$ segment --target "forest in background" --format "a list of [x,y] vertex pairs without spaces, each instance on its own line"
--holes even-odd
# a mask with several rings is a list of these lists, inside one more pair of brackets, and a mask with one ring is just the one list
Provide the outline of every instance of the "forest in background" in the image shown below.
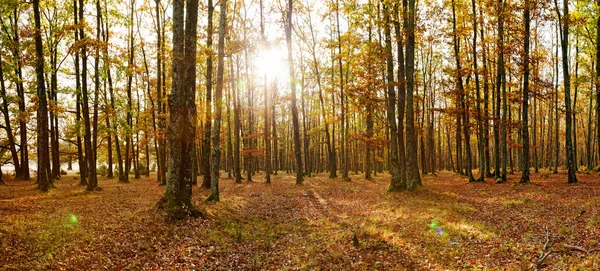
[[128,0],[19,1],[7,0],[0,2],[0,185],[0,217],[7,221],[0,227],[0,269],[61,269],[94,268],[127,269],[195,268],[196,263],[207,269],[386,269],[405,268],[416,270],[506,267],[510,269],[598,269],[598,168],[600,156],[600,1],[379,0],[203,0]]
[[329,171],[329,177],[348,180],[348,172],[363,172],[366,179],[386,169],[391,173],[390,191],[413,189],[421,184],[420,175],[448,169],[464,175],[473,183],[492,176],[498,183],[505,182],[507,173],[522,172],[521,183],[528,183],[530,170],[567,168],[569,184],[575,182],[577,170],[594,170],[599,160],[600,139],[598,37],[600,19],[595,2],[504,1],[427,1],[418,6],[414,1],[333,1],[316,4],[302,1],[221,1],[217,3],[145,1],[82,1],[3,2],[1,22],[1,66],[3,129],[2,164],[12,163],[16,179],[30,179],[30,161],[37,161],[36,182],[44,192],[61,176],[61,165],[77,162],[81,184],[91,191],[97,187],[97,173],[128,183],[130,172],[137,178],[154,170],[160,185],[170,180],[203,176],[202,187],[212,187],[214,199],[218,201],[218,178],[220,169],[239,183],[243,177],[250,181],[256,171],[265,171],[267,184],[271,173],[296,171],[298,183],[315,172]]

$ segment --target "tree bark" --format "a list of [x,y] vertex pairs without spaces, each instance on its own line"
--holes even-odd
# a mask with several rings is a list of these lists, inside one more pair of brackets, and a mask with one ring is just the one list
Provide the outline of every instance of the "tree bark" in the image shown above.
[[[89,99],[87,81],[87,46],[83,44],[80,51],[82,63],[81,76],[81,106],[84,123],[84,139],[85,153],[86,167],[88,180],[86,190],[91,191],[95,190],[97,186],[96,165],[94,151],[92,144],[91,124],[89,113]],[[84,15],[84,0],[79,0],[79,24],[85,24]],[[79,37],[84,41],[87,39],[83,27],[79,29]]]
[[36,60],[36,67],[35,67],[37,83],[38,111],[37,109],[37,133],[38,163],[37,178],[38,188],[42,191],[46,192],[53,186],[51,176],[48,135],[48,107],[46,95],[46,87],[44,79],[44,64],[43,47],[41,33],[41,23],[39,5],[39,0],[33,0],[34,17],[35,25],[35,38]]
[[389,192],[393,192],[405,190],[407,188],[400,175],[400,168],[398,154],[398,140],[397,135],[398,133],[396,123],[396,96],[394,83],[394,72],[391,35],[391,24],[389,10],[387,3],[384,3],[383,7],[385,19],[384,26],[386,60],[386,67],[387,73],[386,77],[387,89],[387,119],[389,128],[390,140],[390,162],[389,169],[391,176],[392,174],[390,185],[387,190]]
[[219,201],[219,190],[218,190],[220,157],[221,153],[220,144],[220,133],[222,117],[222,105],[223,101],[222,97],[224,76],[224,55],[225,39],[227,23],[227,0],[220,0],[219,38],[218,39],[217,74],[215,98],[215,121],[212,133],[212,153],[211,160],[212,158],[211,173],[211,193],[208,200],[213,201]]
[[168,100],[170,113],[167,134],[169,146],[168,173],[167,183],[164,198],[164,202],[168,213],[175,219],[179,219],[189,216],[196,217],[204,215],[194,207],[191,199],[192,187],[192,178],[196,178],[193,171],[192,146],[194,144],[195,123],[193,114],[195,105],[195,85],[188,75],[195,72],[196,36],[198,0],[188,0],[185,4],[187,15],[184,22],[184,0],[173,0],[173,27],[172,90]]
[[[563,0],[563,10],[564,12],[562,20],[561,48],[562,56],[563,81],[565,94],[566,126],[565,133],[566,131],[565,140],[567,158],[568,178],[568,183],[576,183],[577,181],[572,139],[572,119],[570,89],[569,55],[568,51],[569,43],[568,37],[569,33],[570,19],[569,13],[568,0]],[[560,19],[560,12],[559,15],[559,21]]]
[[212,108],[212,95],[213,63],[213,20],[214,6],[212,0],[208,0],[208,11],[207,18],[208,16],[207,31],[207,49],[208,53],[206,63],[206,94],[204,134],[202,145],[202,167],[203,180],[202,187],[207,188],[211,187],[211,142]]
[[288,55],[288,63],[290,82],[291,94],[292,96],[291,101],[293,130],[294,142],[294,149],[296,165],[296,184],[299,185],[303,183],[303,177],[302,152],[300,143],[299,124],[297,104],[296,89],[293,55],[292,40],[292,33],[293,23],[292,25],[293,0],[288,0],[288,4],[286,32],[286,39]]
[[522,123],[521,132],[523,144],[522,157],[522,175],[520,183],[529,183],[530,173],[529,141],[528,120],[529,85],[529,77],[530,73],[529,68],[530,23],[530,0],[525,0],[524,18],[525,30],[524,45],[523,68],[524,75],[523,78],[522,117]]
[[415,0],[408,0],[408,28],[405,30],[407,34],[406,67],[407,86],[406,109],[406,129],[407,161],[406,171],[407,179],[407,189],[413,189],[421,185],[422,185],[418,167],[417,156],[417,141],[414,123],[414,97],[413,93],[415,88],[414,75],[415,66],[414,62],[415,48],[415,17],[416,15]]

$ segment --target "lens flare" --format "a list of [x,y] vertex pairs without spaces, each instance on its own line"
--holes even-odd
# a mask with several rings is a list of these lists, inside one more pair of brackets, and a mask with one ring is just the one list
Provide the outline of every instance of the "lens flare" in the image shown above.
[[78,223],[78,219],[74,214],[70,214],[69,217],[69,219],[72,224],[76,224]]

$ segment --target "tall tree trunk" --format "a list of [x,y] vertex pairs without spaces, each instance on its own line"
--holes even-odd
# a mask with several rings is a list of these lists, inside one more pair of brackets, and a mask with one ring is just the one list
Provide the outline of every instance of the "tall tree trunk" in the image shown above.
[[485,139],[484,128],[480,103],[481,96],[480,91],[479,72],[477,58],[477,13],[475,0],[471,0],[473,15],[473,52],[472,50],[473,58],[473,66],[475,75],[476,97],[477,122],[478,130],[478,144],[479,172],[479,178],[475,181],[482,182],[485,180],[485,162],[484,143]]
[[50,176],[51,171],[50,166],[49,146],[48,137],[48,106],[46,96],[46,88],[44,78],[44,64],[43,47],[41,33],[41,23],[39,5],[39,0],[33,0],[34,17],[35,25],[35,31],[36,65],[35,69],[36,73],[37,83],[38,111],[37,109],[37,133],[38,163],[37,178],[38,188],[42,191],[48,191],[49,188],[53,186]]
[[350,179],[348,176],[348,154],[347,150],[348,146],[347,133],[346,112],[346,108],[344,102],[345,95],[344,90],[344,81],[342,59],[341,42],[341,38],[339,18],[339,0],[336,0],[336,22],[337,44],[338,53],[337,55],[337,59],[340,76],[340,105],[341,109],[340,120],[340,131],[342,143],[341,144],[341,148],[342,170],[342,181],[349,181]]
[[[498,183],[506,182],[506,170],[508,155],[506,142],[508,125],[507,116],[508,111],[506,93],[506,79],[504,59],[504,21],[505,3],[501,0],[499,0],[498,25],[498,44],[499,50],[497,66],[496,93],[497,118],[501,119],[500,124],[498,129],[501,129],[501,144],[496,144],[499,148],[497,152],[498,155],[496,159],[498,159],[496,163],[500,167],[495,170],[497,171],[496,178]],[[500,118],[500,101],[502,101],[502,115]],[[500,157],[502,161],[500,166]],[[500,150],[501,152],[501,158],[500,155]]]
[[292,96],[291,101],[293,130],[294,142],[294,149],[296,165],[296,184],[298,185],[302,184],[303,180],[302,152],[300,143],[299,124],[296,91],[296,85],[294,81],[295,76],[292,46],[292,35],[293,23],[292,25],[293,0],[288,0],[287,20],[286,31],[286,39],[288,55],[288,62],[290,82],[291,94]]
[[208,0],[208,11],[207,18],[208,16],[207,31],[207,44],[208,54],[206,62],[206,94],[204,134],[202,145],[202,167],[201,171],[203,175],[203,180],[202,187],[207,188],[211,188],[211,144],[212,106],[212,95],[213,63],[213,18],[214,8],[212,0]]
[[[463,127],[463,133],[465,140],[466,159],[465,164],[466,174],[469,179],[469,182],[476,182],[472,174],[471,157],[469,128],[469,122],[466,103],[466,95],[463,83],[462,74],[462,67],[460,61],[460,41],[457,36],[456,27],[456,19],[455,4],[454,0],[452,1],[453,21],[453,41],[454,52],[456,63],[456,79],[458,103],[460,107],[460,114],[462,117]],[[458,138],[457,141],[458,144]]]
[[[554,174],[558,173],[559,157],[560,150],[559,135],[559,115],[558,92],[558,79],[559,81],[558,72],[558,63],[559,51],[558,53],[559,35],[559,29],[560,19],[556,27],[556,39],[555,62],[554,81],[555,79],[554,86],[554,92],[555,98],[554,102],[555,110],[555,153],[554,168],[553,172]],[[559,12],[557,5],[556,7],[557,12]]]
[[24,82],[22,73],[23,59],[21,55],[22,50],[20,41],[19,28],[17,25],[18,19],[18,11],[16,7],[13,12],[11,23],[11,27],[13,31],[12,40],[14,44],[12,53],[16,63],[15,71],[16,79],[16,88],[19,99],[18,105],[19,109],[19,121],[20,147],[19,151],[20,155],[20,169],[16,173],[17,178],[24,180],[29,180],[30,178],[28,148],[27,123],[27,114],[25,103],[25,88],[23,82]]
[[[93,160],[94,168],[96,167],[97,155],[97,148],[99,147],[97,143],[98,133],[98,102],[100,90],[100,69],[99,65],[100,61],[100,55],[99,46],[96,46],[95,50],[95,54],[94,61],[95,59],[94,68],[94,83],[95,87],[94,94],[93,106],[93,110],[92,129],[93,127],[92,140]],[[101,17],[100,0],[96,0],[96,40],[99,41],[100,39]]]
[[[587,169],[588,171],[593,169],[593,165],[592,161],[593,155],[592,143],[593,139],[592,124],[592,113],[594,93],[593,91],[590,91],[589,101],[588,112],[588,125],[586,150],[587,160]],[[592,78],[591,84],[592,86],[597,82],[597,78]],[[594,67],[594,62],[592,59],[592,65],[589,67]]]
[[418,186],[422,185],[418,167],[417,156],[417,141],[414,123],[414,98],[413,94],[415,86],[414,75],[415,35],[416,13],[415,0],[408,0],[408,27],[406,30],[407,35],[406,66],[407,87],[406,108],[406,138],[407,164],[406,168],[407,184],[407,189],[413,189]]
[[566,124],[565,134],[566,139],[565,141],[567,158],[568,178],[568,183],[576,183],[577,181],[572,139],[572,119],[570,89],[569,55],[568,53],[569,45],[568,35],[569,35],[570,18],[569,13],[568,0],[563,0],[563,12],[564,12],[562,20],[557,6],[557,12],[562,23],[561,32],[561,46],[562,58],[563,80],[565,96]]
[[529,89],[529,77],[530,73],[529,69],[530,35],[530,0],[525,0],[524,18],[525,30],[524,45],[523,68],[524,75],[523,77],[522,118],[522,123],[521,132],[523,144],[522,155],[521,162],[522,160],[522,175],[520,183],[529,183],[530,172],[529,139],[528,115]]
[[397,135],[398,133],[396,123],[396,96],[394,83],[394,72],[392,48],[391,33],[391,24],[389,10],[386,3],[384,3],[383,7],[385,19],[384,26],[385,39],[386,67],[387,73],[386,77],[387,89],[387,119],[389,128],[390,140],[390,160],[389,171],[392,176],[390,184],[387,191],[392,192],[401,191],[406,189],[406,183],[402,182],[402,179],[400,175],[400,168],[398,154],[398,144]]
[[209,201],[219,201],[219,190],[218,190],[220,157],[221,153],[220,146],[220,134],[222,115],[222,100],[224,69],[224,55],[225,39],[227,23],[226,21],[227,17],[227,0],[220,0],[219,38],[218,39],[217,74],[215,98],[215,121],[212,133],[212,153],[211,160],[212,158],[211,173],[211,193],[209,197]]
[[[91,128],[92,124],[90,120],[89,99],[87,81],[87,46],[83,44],[80,51],[82,63],[81,76],[82,91],[81,96],[82,111],[85,130],[84,136],[85,156],[88,181],[86,190],[91,191],[95,190],[97,186],[96,165],[94,151],[92,144],[92,137]],[[85,24],[84,15],[84,0],[79,0],[79,24]],[[80,28],[80,38],[85,41],[86,39],[84,28]]]
[[[117,155],[117,163],[118,175],[120,182],[122,179],[122,175],[124,171],[123,166],[123,162],[118,131],[119,126],[118,125],[117,117],[115,113],[115,97],[112,78],[110,67],[110,62],[108,52],[108,46],[105,46],[103,54],[104,54],[106,69],[106,74],[108,82],[108,88],[110,96],[110,109],[112,120],[111,132],[114,133],[116,151]],[[109,37],[109,26],[108,21],[105,24],[104,43],[108,45]],[[108,14],[107,9],[107,5],[105,5],[105,13]]]
[[3,62],[0,54],[0,86],[1,96],[3,100],[2,106],[2,110],[4,117],[5,124],[5,128],[7,135],[8,142],[11,155],[15,169],[15,172],[18,174],[20,170],[20,165],[14,137],[11,126],[8,103],[8,99],[5,86],[3,70]]
[[[398,88],[397,111],[398,127],[397,131],[398,157],[400,180],[402,184],[406,185],[406,163],[404,125],[406,90],[406,78],[403,38],[404,34],[400,22],[398,3],[394,4],[394,12],[397,16],[395,17],[394,24],[396,39],[396,43],[398,58]],[[407,0],[403,0],[403,25],[405,29],[408,27],[407,8]]]
[[164,33],[161,34],[161,23],[160,0],[155,0],[156,23],[157,39],[157,104],[158,126],[158,131],[156,135],[156,140],[158,141],[157,166],[157,177],[159,184],[164,185],[166,184],[166,160],[163,131],[164,125],[163,112],[163,103],[162,99],[163,85],[165,81],[165,77],[163,75],[164,70],[163,63],[163,39]]
[[[597,147],[598,147],[597,152],[600,153],[600,80],[597,78],[600,78],[600,13],[596,20],[596,38],[595,67],[595,77],[594,83],[595,81],[596,95],[596,117],[597,129],[596,133]],[[595,0],[596,7],[600,7],[600,0]]]
[[189,77],[195,70],[197,13],[198,9],[198,0],[185,0],[186,18],[184,22],[184,0],[173,0],[173,26],[172,91],[169,97],[169,111],[170,111],[167,135],[169,144],[168,175],[166,188],[163,201],[167,210],[173,218],[183,218],[189,215],[194,217],[203,216],[201,212],[195,208],[192,202],[192,178],[196,178],[193,170],[192,147],[194,143],[195,123],[193,114],[195,105],[195,90],[194,77]]
[[[240,105],[239,90],[237,87],[233,89],[234,109],[234,141],[235,139],[234,146],[234,174],[236,179],[236,183],[240,184],[242,179],[241,170],[241,157],[240,152],[241,144],[241,140],[240,136],[241,128]],[[239,79],[239,66],[238,64],[237,78]],[[233,75],[233,62],[231,65],[231,71]],[[275,112],[273,109],[273,114]]]

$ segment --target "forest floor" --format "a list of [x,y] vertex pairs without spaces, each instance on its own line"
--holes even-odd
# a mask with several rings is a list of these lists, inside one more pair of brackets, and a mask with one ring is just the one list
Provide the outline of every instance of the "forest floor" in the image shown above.
[[[273,177],[271,185],[263,184],[264,175],[256,174],[254,183],[235,184],[232,180],[221,179],[221,203],[205,203],[208,191],[195,186],[193,195],[198,207],[206,214],[206,218],[171,222],[153,208],[165,190],[153,177],[134,180],[127,184],[101,178],[102,191],[85,192],[75,176],[64,176],[49,193],[38,192],[32,182],[8,181],[6,186],[0,186],[0,270],[231,270],[533,270],[546,241],[546,226],[553,241],[552,249],[561,250],[566,245],[575,245],[585,249],[600,247],[600,178],[597,173],[579,175],[579,184],[567,185],[565,174],[533,174],[531,185],[517,185],[520,174],[510,175],[508,183],[496,184],[490,178],[484,183],[468,183],[464,177],[450,172],[440,172],[437,176],[429,175],[423,177],[424,187],[411,192],[386,193],[390,176],[380,174],[372,181],[365,180],[361,175],[353,175],[350,183],[328,178],[324,173],[305,179],[304,185],[297,186],[292,175],[283,173]],[[543,270],[600,270],[600,253],[554,253],[544,261]]]

